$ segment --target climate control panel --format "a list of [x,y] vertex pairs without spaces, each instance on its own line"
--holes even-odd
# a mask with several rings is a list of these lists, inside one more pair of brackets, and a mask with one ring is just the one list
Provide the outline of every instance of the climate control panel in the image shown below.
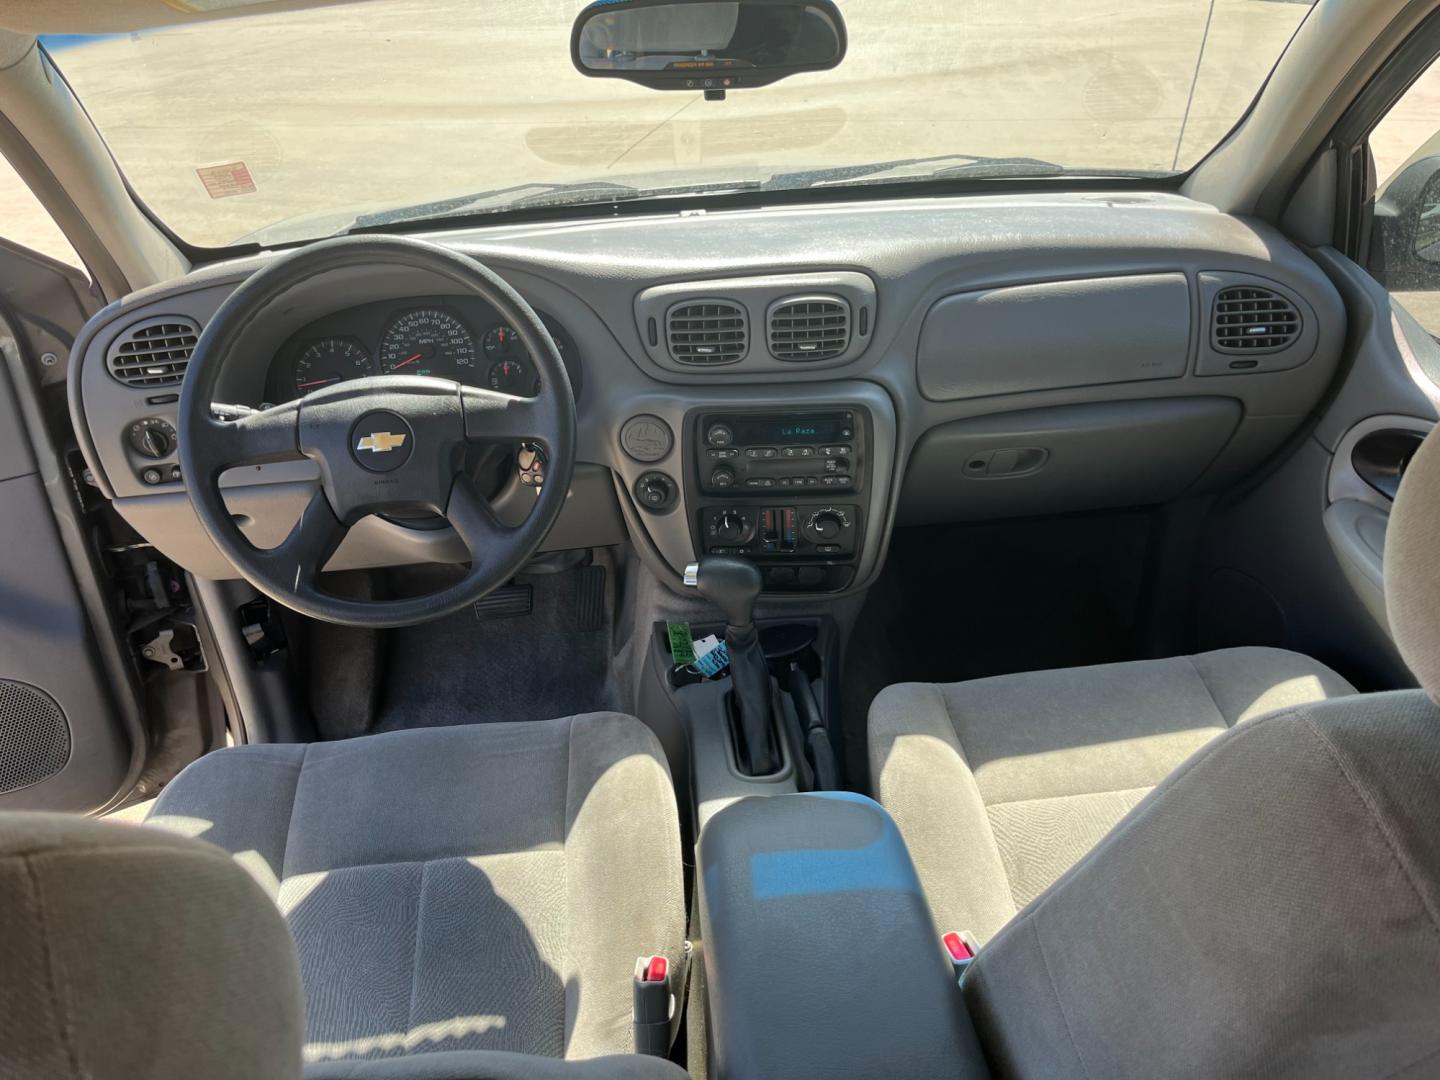
[[859,536],[859,507],[847,504],[824,504],[813,506],[773,505],[743,505],[708,507],[701,512],[702,545],[706,553],[743,555],[759,559],[773,557],[790,560],[846,558],[856,553]]

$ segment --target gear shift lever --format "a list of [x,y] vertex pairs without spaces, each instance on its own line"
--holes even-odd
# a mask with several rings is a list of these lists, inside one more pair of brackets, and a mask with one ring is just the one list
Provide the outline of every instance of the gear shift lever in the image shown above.
[[775,772],[780,766],[772,741],[772,700],[768,668],[753,621],[753,606],[763,586],[761,573],[754,564],[744,559],[705,555],[701,560],[686,567],[684,581],[721,609],[726,618],[725,640],[729,654],[732,680],[732,700],[739,718],[741,762],[748,765],[753,775],[764,775]]

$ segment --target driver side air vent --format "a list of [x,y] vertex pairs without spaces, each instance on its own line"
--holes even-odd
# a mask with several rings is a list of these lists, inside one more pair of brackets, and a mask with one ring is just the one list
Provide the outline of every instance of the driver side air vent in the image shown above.
[[771,307],[768,318],[769,349],[775,359],[787,362],[812,362],[831,359],[844,353],[850,342],[850,308],[846,302],[834,296],[791,297]]
[[1220,290],[1216,295],[1212,328],[1212,343],[1216,350],[1226,352],[1264,352],[1279,351],[1294,343],[1301,331],[1301,318],[1297,309],[1289,300],[1272,290],[1249,286],[1232,286]]
[[689,365],[706,366],[722,365],[737,362],[746,355],[748,344],[747,314],[743,307],[731,301],[708,299],[685,302],[670,308],[666,317],[666,336],[671,357],[676,362]]
[[107,364],[110,372],[118,381],[133,387],[153,387],[180,384],[198,338],[199,328],[193,320],[176,316],[162,316],[133,324],[125,329],[110,346],[107,355]]

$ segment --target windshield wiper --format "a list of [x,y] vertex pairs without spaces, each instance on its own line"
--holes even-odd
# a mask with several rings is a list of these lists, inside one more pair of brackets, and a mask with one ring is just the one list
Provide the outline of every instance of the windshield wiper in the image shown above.
[[698,194],[716,194],[760,189],[765,185],[759,180],[749,179],[714,183],[645,187],[595,180],[567,183],[524,184],[359,215],[343,233],[348,234],[388,230],[401,223],[448,220],[459,222],[505,212],[551,206],[594,206],[641,200],[674,198]]
[[[347,215],[329,215],[324,236],[388,231],[408,223],[452,222],[458,225],[497,218],[509,213],[548,208],[585,207],[591,210],[627,203],[639,205],[698,196],[929,181],[962,178],[1020,179],[1065,176],[1096,177],[1111,176],[1136,177],[1134,170],[1073,169],[1036,158],[949,154],[776,173],[766,178],[748,177],[690,182],[664,182],[665,177],[624,177],[635,182],[592,179],[574,182],[546,182],[524,183],[414,204]],[[287,223],[278,223],[245,238],[268,243]],[[288,223],[300,228],[308,218]]]
[[821,187],[914,180],[929,180],[964,176],[1026,178],[1068,175],[1072,171],[1056,163],[1029,157],[990,157],[961,154],[948,154],[925,157],[903,158],[871,163],[801,171],[773,177],[769,187]]

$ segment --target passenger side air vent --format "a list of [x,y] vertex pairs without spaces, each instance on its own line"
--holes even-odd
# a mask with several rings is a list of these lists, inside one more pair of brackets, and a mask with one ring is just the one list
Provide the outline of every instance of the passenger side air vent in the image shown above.
[[133,387],[152,387],[180,384],[198,338],[199,330],[197,323],[184,317],[164,316],[136,323],[126,328],[112,344],[107,354],[107,364],[111,374],[119,381]]
[[831,359],[844,353],[850,342],[850,306],[844,300],[833,296],[790,297],[772,306],[768,315],[768,335],[770,352],[778,360],[789,362],[812,362]]
[[666,316],[666,335],[671,358],[679,364],[709,366],[729,364],[741,360],[747,352],[748,334],[746,310],[732,301],[707,299],[685,302],[671,307]]
[[1301,331],[1301,317],[1293,303],[1275,291],[1251,286],[1231,286],[1220,290],[1216,295],[1212,331],[1212,344],[1216,350],[1224,352],[1270,352],[1282,350],[1294,343]]

